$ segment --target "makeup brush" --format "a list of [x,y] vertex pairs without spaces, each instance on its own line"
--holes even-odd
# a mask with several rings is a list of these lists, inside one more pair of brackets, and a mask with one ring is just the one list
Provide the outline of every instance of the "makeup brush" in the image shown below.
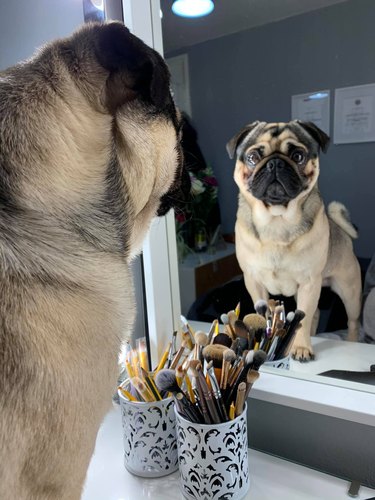
[[218,330],[219,325],[219,321],[216,319],[212,322],[208,335],[208,343],[209,345],[212,341],[213,337],[215,333],[218,334],[219,332],[219,328]]
[[232,328],[228,314],[224,313],[222,314],[221,314],[220,318],[225,327],[227,327],[226,329],[229,335],[230,334],[234,339],[234,329]]
[[207,374],[208,374],[213,394],[217,404],[217,408],[222,422],[228,421],[228,416],[223,402],[221,393],[219,385],[215,375],[215,373],[212,360],[207,366]]
[[220,388],[225,390],[226,389],[229,371],[230,368],[232,363],[236,358],[236,356],[235,352],[231,349],[226,349],[223,353],[222,369],[221,374],[220,384]]
[[174,394],[181,392],[186,396],[180,387],[177,380],[175,371],[170,369],[162,369],[156,374],[154,379],[159,391],[163,391],[170,392]]
[[283,316],[284,306],[282,305],[278,305],[275,307],[274,316],[273,314],[271,329],[272,335],[274,335],[277,329],[281,329],[284,325],[284,320],[281,319],[282,314]]
[[236,356],[241,357],[243,354],[244,348],[247,348],[248,343],[246,341],[246,346],[243,346],[243,339],[239,338],[237,338],[231,343],[233,344],[229,347],[235,352]]
[[240,306],[240,302],[238,302],[236,306],[234,311],[236,315],[236,318],[239,319],[241,304]]
[[284,325],[284,329],[287,331],[290,325],[294,318],[295,314],[293,311],[291,311],[287,314],[286,319]]
[[267,314],[268,306],[266,301],[262,299],[259,299],[259,300],[255,302],[254,306],[256,313],[266,318]]
[[245,382],[241,382],[238,387],[236,398],[235,407],[235,415],[236,417],[242,414],[244,407],[246,388],[246,384]]
[[[255,344],[260,342],[265,335],[266,325],[267,323],[265,318],[256,313],[252,313],[245,316],[243,320],[245,324],[249,331],[250,337],[253,341],[252,343],[249,343],[249,349],[255,347]],[[254,343],[254,345],[251,344]]]
[[154,381],[147,371],[141,367],[141,373],[144,380],[149,390],[152,394],[156,401],[158,401],[162,400],[162,398],[156,386]]
[[[285,336],[290,326],[290,325],[294,318],[294,313],[295,312],[291,311],[286,315],[286,317],[283,328],[281,329],[285,330],[285,334],[281,335],[277,343],[275,351],[273,356],[273,360],[277,358],[280,354],[280,345],[282,340]],[[265,345],[264,344],[262,345],[261,343],[260,347],[262,350]],[[287,345],[285,341],[284,346]],[[270,351],[271,347],[267,350]]]
[[181,322],[182,322],[185,328],[189,333],[191,338],[192,343],[194,344],[194,335],[195,337],[194,331],[192,328],[189,324],[185,316],[181,315],[180,316]]
[[224,333],[218,333],[213,339],[212,345],[223,345],[227,347],[228,348],[232,345],[233,339],[233,338],[228,335]]
[[266,321],[264,317],[256,313],[252,313],[247,315],[243,318],[243,321],[250,332],[252,331],[254,332],[259,330],[264,331],[266,327]]
[[281,359],[286,356],[289,348],[293,340],[297,330],[301,322],[305,316],[305,313],[302,311],[297,309],[294,314],[294,316],[290,323],[285,335],[277,347],[274,356],[274,360]]
[[182,345],[181,346],[176,353],[172,360],[169,368],[172,369],[176,369],[177,366],[181,358],[185,351],[185,347],[186,346]]
[[155,398],[150,391],[145,382],[142,381],[140,377],[134,376],[130,381],[132,385],[140,396],[143,401],[148,402],[155,401]]
[[223,359],[223,355],[224,351],[226,351],[228,347],[220,344],[211,344],[204,347],[202,353],[203,357],[206,361],[208,363],[213,360],[213,364],[215,371],[216,379],[220,380],[221,376],[221,372]]
[[[205,398],[205,394],[202,387],[198,371],[196,370],[196,366],[202,364],[197,360],[190,360],[189,365],[188,372],[190,373],[192,380],[192,385],[196,400],[200,410],[203,416],[204,423],[211,424],[212,420],[209,412],[207,403]],[[206,381],[204,380],[205,384],[207,385]]]
[[201,361],[203,348],[208,344],[208,337],[205,333],[201,331],[197,331],[195,334],[195,345],[194,354],[193,358]]
[[236,377],[231,382],[231,388],[228,394],[226,394],[226,402],[227,404],[232,401],[236,393],[240,383],[246,380],[247,374],[250,369],[254,367],[254,359],[256,354],[263,351],[259,351],[255,352],[251,349],[247,354],[242,367],[241,371],[239,371]]
[[271,344],[268,350],[267,351],[267,361],[273,361],[275,352],[278,344],[285,335],[287,330],[283,329],[278,329],[280,330],[277,330],[274,336]]
[[161,391],[171,392],[175,397],[177,394],[181,394],[180,399],[182,401],[181,406],[189,409],[188,412],[189,415],[194,415],[195,422],[200,422],[200,417],[194,405],[188,398],[179,386],[176,377],[174,370],[166,369],[162,369],[156,374],[155,378],[155,382],[160,392]]
[[189,367],[194,377],[196,377],[200,387],[202,393],[201,402],[206,401],[209,416],[213,423],[220,423],[220,418],[211,392],[208,386],[205,378],[203,374],[202,367],[201,363],[194,360],[192,360]]
[[177,335],[177,331],[174,331],[172,335],[172,339],[170,347],[166,364],[166,368],[170,368],[171,366],[172,360],[175,355],[177,350],[176,345]]
[[249,349],[250,332],[249,331],[245,323],[241,320],[236,320],[234,326],[236,340],[238,339],[239,340],[242,351],[248,349]]
[[191,351],[194,347],[194,343],[191,337],[191,335],[186,326],[184,325],[183,325],[181,334],[182,338],[182,339],[185,343],[186,347]]
[[164,366],[167,360],[169,352],[171,346],[171,342],[169,342],[166,349],[163,354],[161,359],[155,371],[155,374],[161,370]]
[[229,321],[230,326],[233,333],[234,335],[234,324],[238,317],[235,311],[233,310],[229,310],[227,314]]
[[253,385],[259,377],[260,375],[258,371],[253,370],[249,370],[247,374],[246,381],[246,385],[245,400],[246,400]]
[[268,307],[270,311],[272,318],[275,310],[275,308],[277,304],[276,300],[272,299],[268,299]]
[[258,371],[260,367],[267,359],[267,353],[261,350],[259,350],[254,352],[254,356],[253,361],[251,368],[252,369]]

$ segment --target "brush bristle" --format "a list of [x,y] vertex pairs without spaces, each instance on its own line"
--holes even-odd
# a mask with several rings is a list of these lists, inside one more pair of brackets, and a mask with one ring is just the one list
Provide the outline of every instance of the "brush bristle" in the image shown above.
[[305,312],[302,311],[297,309],[295,312],[294,320],[295,322],[297,321],[299,322],[303,320],[305,316]]
[[175,371],[168,369],[162,369],[156,374],[155,378],[155,382],[157,386],[160,391],[175,392],[179,392],[179,387],[177,383]]
[[249,370],[248,375],[247,373],[247,378],[246,380],[248,384],[253,384],[259,377],[260,376],[258,371],[253,370]]
[[213,345],[220,345],[228,347],[230,347],[232,343],[232,340],[230,336],[224,333],[220,333],[214,337],[213,340]]
[[236,359],[236,355],[234,351],[231,349],[226,349],[223,353],[223,359],[227,362],[231,363]]
[[222,363],[223,355],[227,348],[223,345],[219,344],[210,344],[212,345],[207,345],[203,350],[202,352],[203,356],[207,362],[213,361],[215,367],[221,367]]
[[250,350],[247,354],[245,360],[245,365],[251,365],[253,363],[254,357],[254,350]]
[[291,311],[287,314],[286,319],[289,323],[292,321],[293,321],[295,314],[293,311]]
[[258,314],[254,313],[245,316],[243,320],[245,324],[249,330],[264,330],[266,327],[266,321],[264,317]]
[[205,333],[201,331],[197,331],[195,334],[195,341],[198,345],[202,346],[206,346],[208,343],[208,337]]
[[227,314],[226,313],[222,313],[224,314],[221,314],[220,319],[223,324],[229,324],[229,318]]
[[254,307],[257,313],[262,316],[265,316],[267,312],[268,306],[266,301],[262,299],[259,300],[255,302]]
[[241,320],[236,320],[234,326],[235,333],[237,337],[248,339],[248,332],[249,334],[246,324]]
[[253,365],[254,369],[257,369],[266,361],[267,357],[267,353],[262,350],[259,350],[254,352]]

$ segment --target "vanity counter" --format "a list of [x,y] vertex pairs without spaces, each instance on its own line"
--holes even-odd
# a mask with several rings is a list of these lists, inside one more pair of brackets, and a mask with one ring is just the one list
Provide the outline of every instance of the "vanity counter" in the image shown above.
[[[132,500],[146,498],[154,500],[180,500],[184,498],[179,490],[179,482],[178,471],[161,479],[147,479],[136,477],[127,472],[123,465],[123,451],[121,417],[119,409],[115,408],[109,412],[104,421],[99,432],[93,457],[89,468],[82,500]],[[350,483],[341,479],[253,450],[249,449],[249,462],[251,483],[249,491],[245,498],[251,500],[325,500],[343,500],[351,498],[346,494]],[[375,497],[375,490],[361,486],[357,500],[367,500]]]

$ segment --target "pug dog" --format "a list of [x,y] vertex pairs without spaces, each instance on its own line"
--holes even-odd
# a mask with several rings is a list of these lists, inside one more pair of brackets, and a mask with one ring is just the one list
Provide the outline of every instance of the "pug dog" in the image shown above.
[[137,254],[153,217],[165,214],[174,202],[183,196],[179,117],[171,96],[169,71],[162,57],[129,32],[121,23],[87,25],[71,36],[46,45],[33,58],[0,73],[0,447],[0,498],[23,500],[79,500],[100,423],[110,407],[118,376],[118,355],[122,341],[131,334],[135,311],[130,261]]
[[354,341],[358,339],[359,320],[361,304],[361,278],[359,264],[353,252],[352,239],[357,237],[357,232],[350,220],[348,212],[342,204],[337,202],[330,203],[326,212],[317,184],[319,173],[319,151],[326,152],[330,138],[313,123],[296,120],[288,123],[278,123],[254,122],[239,131],[226,145],[230,158],[236,157],[234,179],[239,188],[239,201],[235,231],[236,253],[239,264],[244,274],[245,285],[254,303],[260,299],[267,300],[269,295],[295,296],[298,308],[306,314],[293,342],[291,353],[296,360],[304,361],[314,358],[310,335],[315,333],[319,317],[318,304],[322,286],[330,286],[341,298],[346,308],[348,319],[348,340]]

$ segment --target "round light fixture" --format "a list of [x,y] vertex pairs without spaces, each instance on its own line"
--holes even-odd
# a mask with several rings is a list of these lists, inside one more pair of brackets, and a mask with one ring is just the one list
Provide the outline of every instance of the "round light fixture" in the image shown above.
[[197,17],[201,17],[210,14],[214,8],[214,4],[212,0],[175,0],[172,6],[173,13],[179,16],[186,17],[190,17],[194,18]]
[[103,11],[104,11],[104,0],[91,0],[92,5],[98,10]]

